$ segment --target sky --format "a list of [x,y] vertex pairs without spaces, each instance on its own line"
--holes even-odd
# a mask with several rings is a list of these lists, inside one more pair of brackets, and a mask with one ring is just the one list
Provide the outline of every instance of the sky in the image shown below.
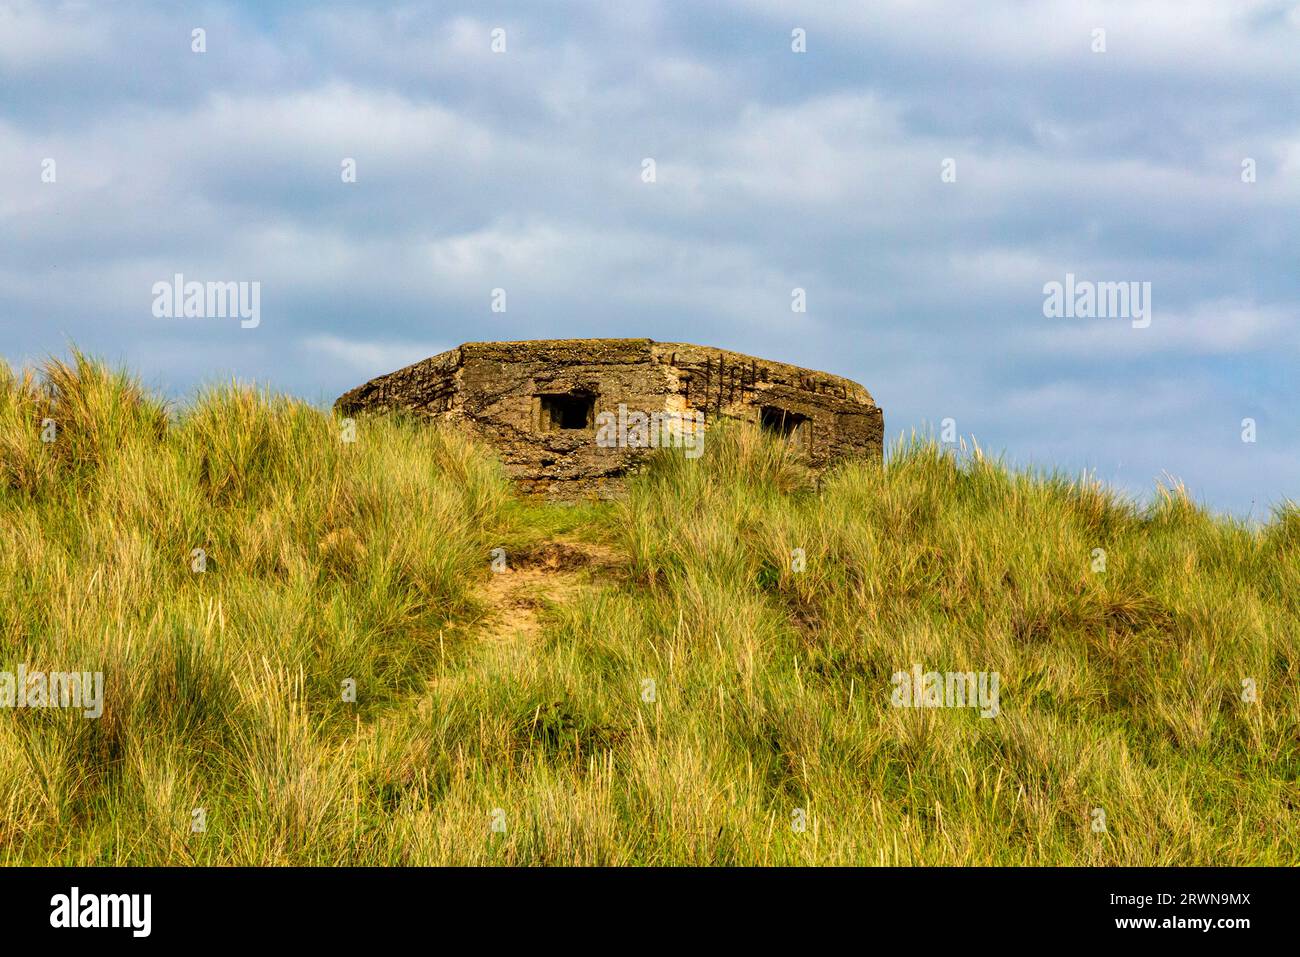
[[[395,3],[0,2],[0,356],[18,366],[78,348],[134,370],[148,386],[182,401],[203,385],[236,377],[326,404],[349,387],[466,341],[621,336],[712,345],[846,376],[866,386],[884,411],[887,436],[947,428],[1015,465],[1090,473],[1140,501],[1174,478],[1210,508],[1257,520],[1300,492],[1300,405],[1293,379],[1300,346],[1300,3],[1271,0],[1007,0],[979,3],[902,0],[672,0]],[[179,274],[188,281],[259,283],[259,319],[157,317],[155,285]],[[1129,306],[1050,316],[1048,288],[1068,280],[1150,292]]]

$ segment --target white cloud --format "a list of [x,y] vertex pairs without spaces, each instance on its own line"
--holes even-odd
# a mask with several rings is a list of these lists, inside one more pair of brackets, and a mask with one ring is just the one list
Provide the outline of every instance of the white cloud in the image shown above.
[[1041,316],[1031,317],[1039,327],[1026,337],[1026,351],[1060,358],[1095,359],[1106,357],[1132,359],[1159,354],[1219,356],[1254,353],[1275,355],[1300,353],[1300,314],[1295,309],[1267,306],[1230,299],[1201,302],[1185,310],[1167,310],[1160,304],[1158,285],[1152,288],[1152,321],[1148,328],[1134,328],[1127,319],[1048,319]]
[[[787,0],[731,0],[737,8],[762,14],[775,23],[804,26],[809,32],[809,55],[820,45],[844,47],[850,44],[913,50],[935,63],[954,57],[990,64],[1027,67],[1058,66],[1064,61],[1138,71],[1201,75],[1210,68],[1225,75],[1275,78],[1300,74],[1294,53],[1296,18],[1292,14],[1287,25],[1253,26],[1278,11],[1274,0],[1117,0],[1081,4],[1075,0],[1036,0],[1026,3],[935,4],[911,0],[829,0],[793,5]],[[1098,55],[1090,50],[1094,28],[1107,30],[1107,53]]]
[[453,346],[442,343],[354,339],[330,334],[315,334],[304,337],[299,344],[302,355],[308,361],[326,360],[341,364],[361,377],[361,381],[398,369],[438,354]]
[[75,66],[79,58],[105,52],[107,48],[107,36],[86,15],[88,5],[83,3],[39,3],[17,0],[17,2],[0,2],[0,69],[27,70],[37,66]]

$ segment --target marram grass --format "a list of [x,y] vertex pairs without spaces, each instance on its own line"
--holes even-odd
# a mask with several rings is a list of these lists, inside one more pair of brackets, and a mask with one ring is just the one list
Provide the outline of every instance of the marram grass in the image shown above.
[[[103,671],[105,686],[100,718],[62,709],[0,708],[0,859],[9,864],[1295,864],[1300,858],[1300,510],[1283,505],[1262,529],[1210,515],[1176,486],[1142,509],[1090,481],[1012,471],[976,453],[956,457],[923,438],[900,442],[884,464],[848,464],[815,482],[779,444],[738,428],[711,430],[701,460],[661,452],[622,503],[561,508],[517,499],[489,454],[453,432],[389,418],[360,419],[349,443],[338,420],[306,405],[232,384],[172,411],[128,377],[77,354],[34,375],[0,366],[0,670]],[[515,642],[491,632],[485,598],[494,547],[514,555],[557,536],[597,544],[619,557],[571,595],[542,608],[540,636]],[[893,708],[893,676],[917,666],[936,671],[998,673],[999,710]]]

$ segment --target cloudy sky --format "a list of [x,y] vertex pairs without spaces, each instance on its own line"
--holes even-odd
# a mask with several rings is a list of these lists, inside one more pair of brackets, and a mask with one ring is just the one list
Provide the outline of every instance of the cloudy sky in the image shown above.
[[[382,3],[0,2],[0,355],[16,365],[77,346],[134,368],[150,386],[182,399],[202,383],[234,375],[324,403],[361,381],[468,340],[632,336],[715,345],[845,375],[866,385],[883,408],[890,435],[955,420],[956,431],[1019,464],[1087,470],[1139,497],[1167,471],[1214,508],[1260,517],[1300,487],[1296,373],[1300,342],[1300,4],[1275,0],[1036,0],[977,3],[900,0],[687,0]],[[261,321],[154,318],[152,287],[179,272],[189,280],[261,283]],[[1077,281],[1151,283],[1151,320],[1045,317],[1044,285]],[[506,289],[506,312],[492,311],[492,290]],[[792,311],[793,289],[806,290],[806,312]],[[1254,420],[1256,442],[1243,442],[1243,419]],[[355,160],[356,182],[344,182],[344,160]]]

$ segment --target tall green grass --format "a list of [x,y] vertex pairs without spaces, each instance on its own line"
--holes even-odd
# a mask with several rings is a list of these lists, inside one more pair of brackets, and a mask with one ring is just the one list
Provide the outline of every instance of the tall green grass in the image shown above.
[[[0,846],[7,861],[139,862],[335,860],[360,836],[353,818],[356,779],[347,743],[365,722],[421,689],[439,654],[438,631],[468,613],[470,584],[485,562],[486,534],[509,495],[498,468],[456,434],[383,420],[367,424],[355,443],[344,443],[340,423],[303,404],[232,385],[206,391],[170,425],[164,407],[127,378],[79,355],[70,363],[48,362],[41,377],[0,372],[0,669],[104,671],[104,716],[91,721],[72,711],[0,710]],[[204,809],[209,830],[192,831],[194,809]],[[343,701],[343,681],[356,682],[356,704]],[[55,423],[55,441],[42,442],[42,421]]]
[[[169,409],[126,376],[79,355],[31,373],[0,368],[0,669],[103,670],[105,714],[95,721],[70,711],[0,710],[0,858],[7,863],[1008,864],[1254,864],[1300,860],[1300,648],[1300,510],[1285,505],[1263,529],[1208,514],[1175,487],[1143,509],[1090,481],[1012,471],[976,452],[958,457],[922,438],[902,442],[886,463],[851,463],[817,479],[783,445],[741,428],[712,429],[701,460],[661,452],[617,505],[550,506],[514,497],[491,455],[453,432],[390,418],[361,419],[350,443],[338,419],[297,402],[233,385],[207,390],[182,410]],[[487,640],[477,588],[489,577],[489,549],[519,550],[557,535],[612,545],[623,564],[594,575],[575,600],[548,606],[540,642]],[[916,662],[927,670],[999,672],[1001,713],[891,708],[891,676]],[[1243,678],[1255,682],[1257,701],[1242,701]],[[56,441],[42,442],[43,421],[55,422]]]

